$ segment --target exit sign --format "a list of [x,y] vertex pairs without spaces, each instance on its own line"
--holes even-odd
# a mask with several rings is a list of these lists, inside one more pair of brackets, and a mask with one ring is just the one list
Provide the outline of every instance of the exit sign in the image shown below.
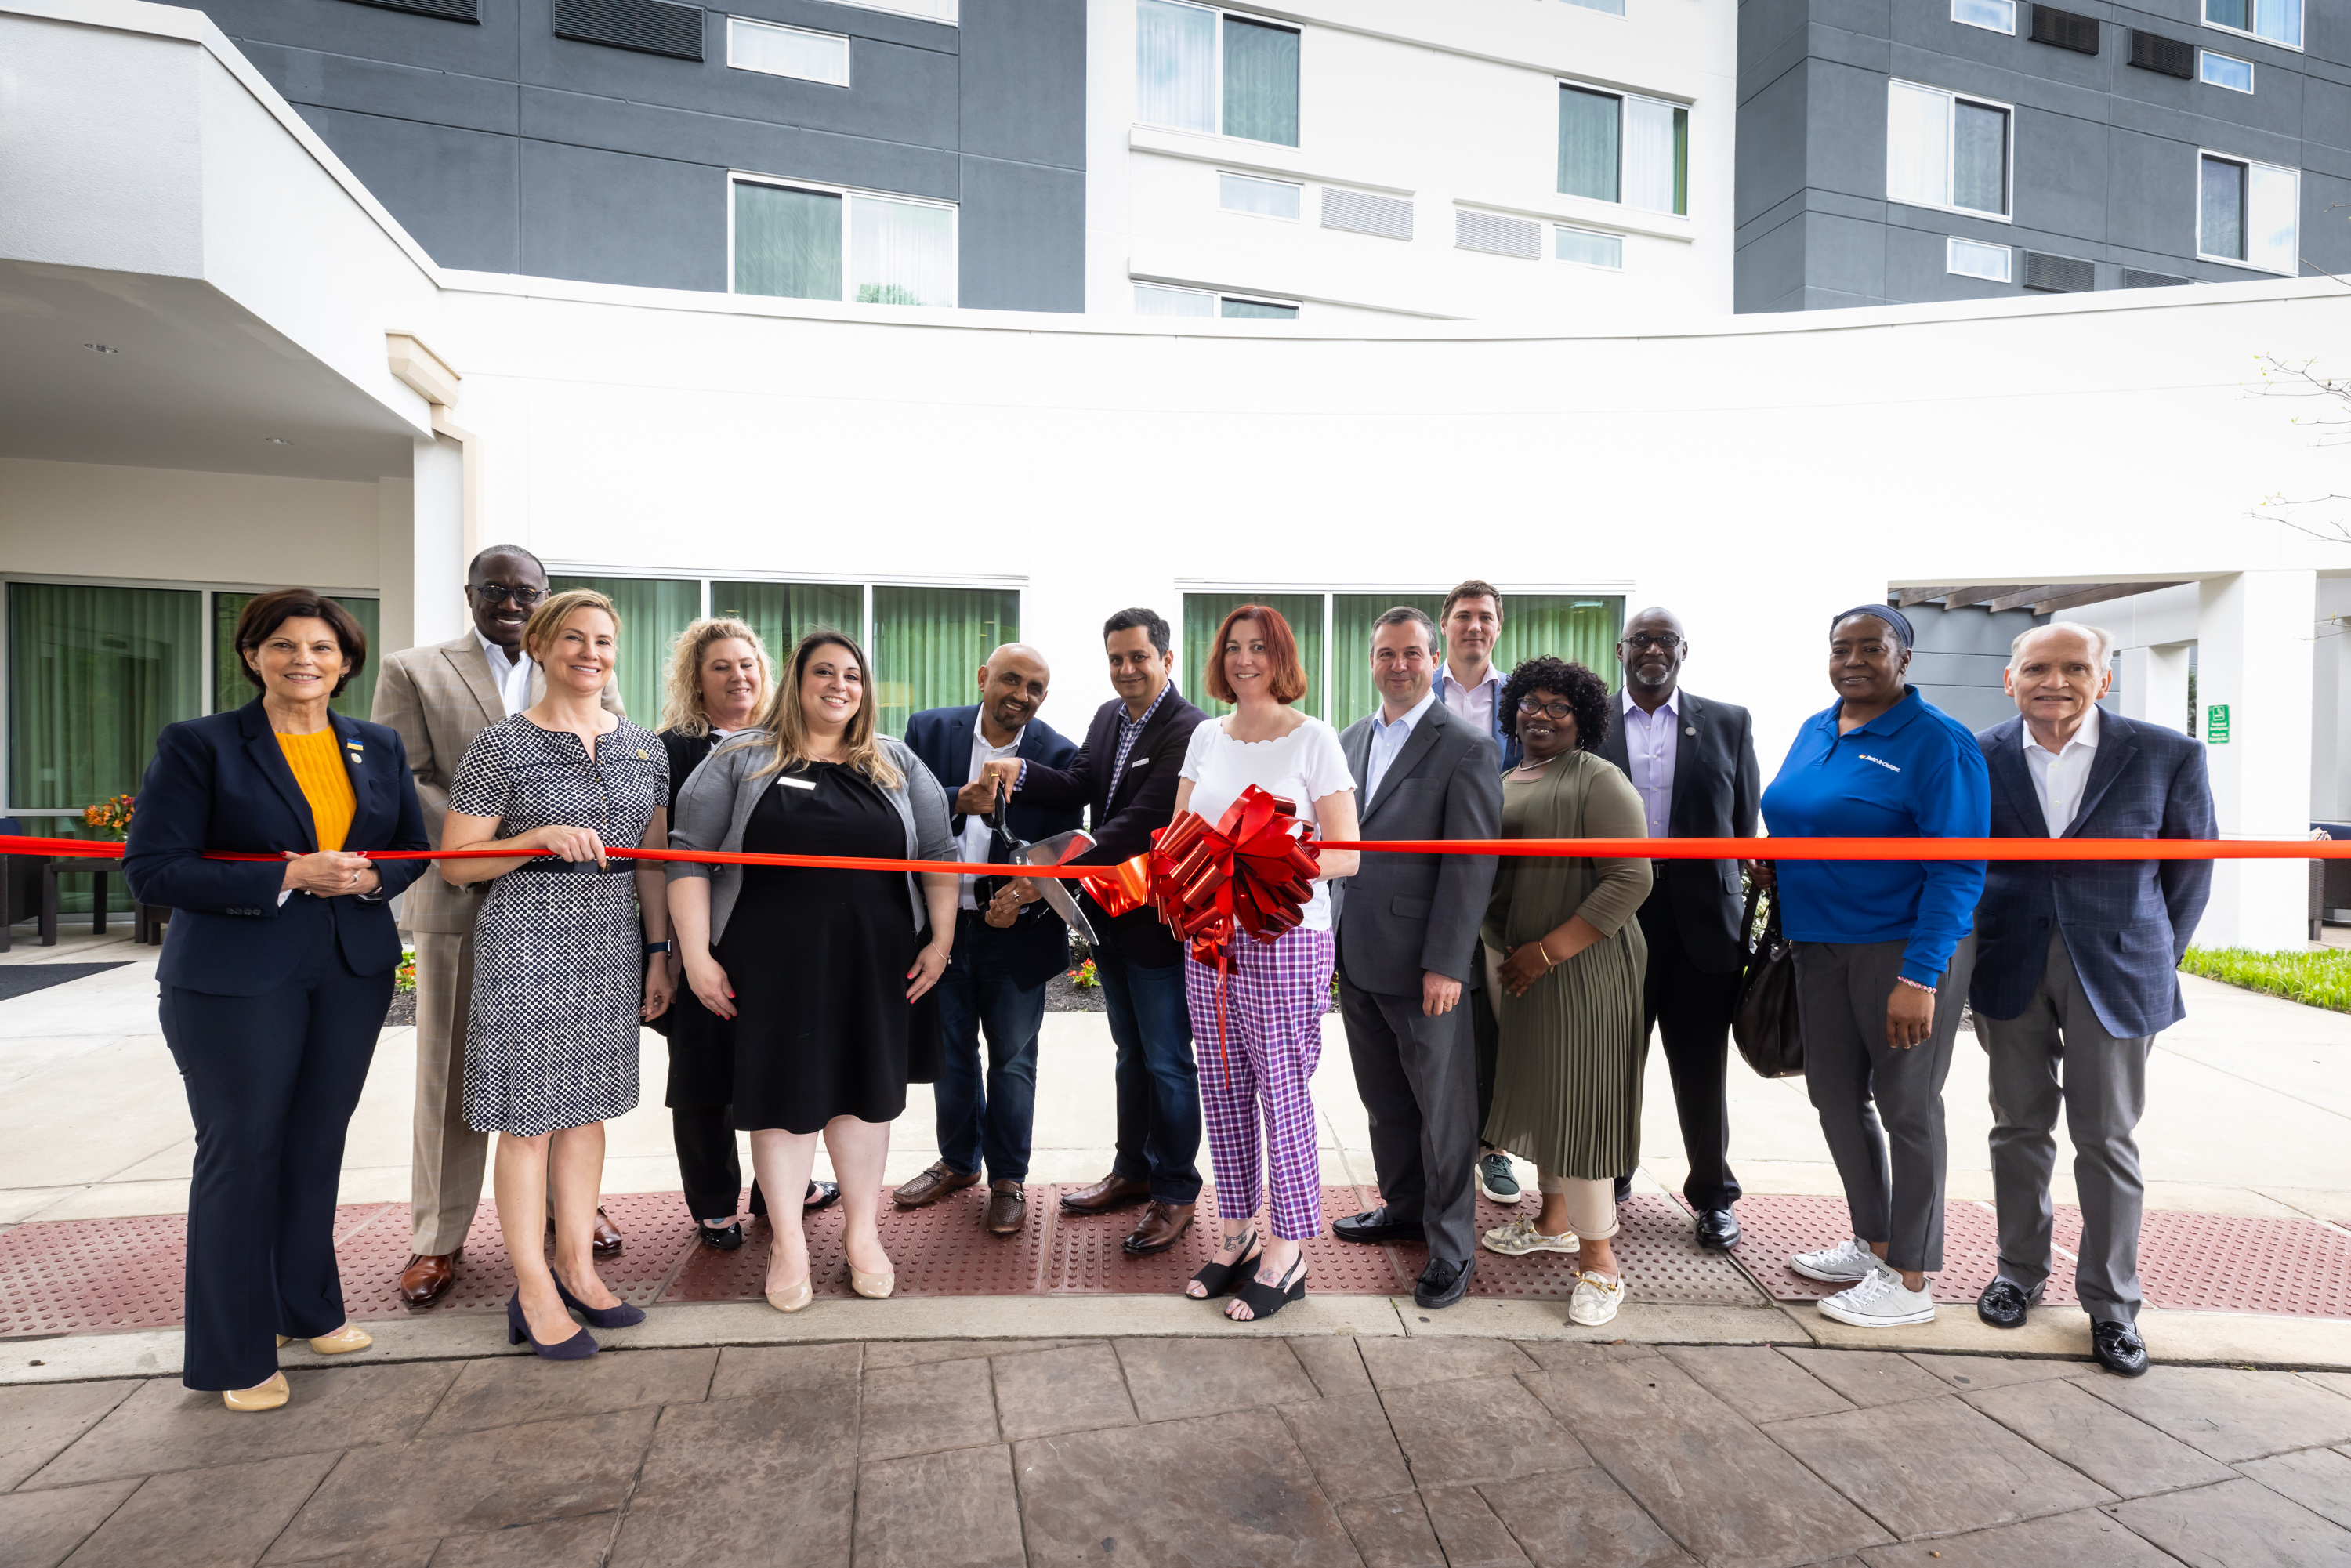
[[2210,744],[2226,744],[2230,738],[2230,706],[2224,703],[2208,706],[2205,737]]

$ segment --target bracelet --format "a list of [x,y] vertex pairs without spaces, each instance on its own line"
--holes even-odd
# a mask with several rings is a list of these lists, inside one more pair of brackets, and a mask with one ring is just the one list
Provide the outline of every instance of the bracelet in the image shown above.
[[1911,979],[1906,976],[1896,976],[1898,983],[1932,996],[1936,994],[1938,988],[1934,986],[1926,984]]
[[667,953],[673,951],[673,944],[667,940],[657,942],[645,942],[644,946],[644,956],[649,957],[656,954]]
[[1536,945],[1539,955],[1544,957],[1546,964],[1545,973],[1547,974],[1557,966],[1558,960],[1553,959],[1549,954],[1545,945],[1547,937],[1538,939]]

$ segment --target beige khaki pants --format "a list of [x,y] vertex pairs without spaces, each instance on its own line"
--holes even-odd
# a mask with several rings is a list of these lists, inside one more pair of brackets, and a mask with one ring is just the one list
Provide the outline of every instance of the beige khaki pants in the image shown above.
[[414,937],[417,975],[416,1082],[412,1171],[413,1251],[438,1257],[456,1251],[463,1244],[474,1220],[482,1192],[488,1136],[467,1126],[463,1111],[464,1068],[469,1000],[473,984],[474,944],[470,936],[418,932]]

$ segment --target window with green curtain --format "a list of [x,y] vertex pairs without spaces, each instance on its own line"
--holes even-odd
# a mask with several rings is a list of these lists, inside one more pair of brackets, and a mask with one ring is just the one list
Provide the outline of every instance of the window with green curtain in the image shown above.
[[1688,113],[1686,108],[1674,110],[1674,161],[1672,212],[1678,215],[1687,215]]
[[1307,695],[1295,706],[1316,717],[1325,715],[1323,685],[1324,597],[1322,593],[1185,593],[1182,629],[1182,693],[1212,716],[1232,711],[1230,705],[1211,698],[1206,678],[1217,630],[1230,610],[1249,602],[1272,608],[1289,622],[1296,639],[1308,685]]
[[1223,20],[1223,127],[1225,135],[1295,147],[1299,144],[1300,32],[1256,23],[1228,14]]
[[[1379,695],[1372,681],[1369,658],[1373,633],[1377,618],[1390,609],[1404,605],[1420,610],[1436,622],[1445,596],[1442,591],[1399,594],[1334,594],[1332,598],[1332,703],[1329,718],[1333,726],[1343,729],[1376,709]],[[1441,634],[1435,650],[1441,658]]]
[[838,300],[843,298],[843,203],[841,195],[739,181],[735,183],[735,290],[744,294]]
[[[256,595],[247,592],[224,591],[214,593],[214,655],[212,708],[216,713],[244,706],[259,694],[246,675],[244,662],[235,646],[235,628],[245,608]],[[370,717],[377,676],[385,651],[381,643],[379,601],[370,598],[329,596],[352,614],[368,639],[369,654],[366,666],[329,705],[335,711],[360,720]]]
[[1558,158],[1558,187],[1561,193],[1611,202],[1619,201],[1621,99],[1564,85],[1561,91]]
[[859,585],[762,581],[714,581],[711,585],[711,614],[742,621],[759,633],[779,672],[787,664],[799,638],[819,626],[842,631],[864,643],[862,588]]
[[1620,686],[1621,672],[1614,653],[1623,625],[1624,601],[1622,596],[1505,594],[1502,601],[1503,622],[1494,657],[1495,667],[1507,674],[1520,661],[1546,655],[1585,665],[1598,674],[1613,692]]
[[1228,319],[1295,319],[1300,314],[1299,307],[1291,304],[1278,304],[1226,298],[1221,300],[1221,318]]
[[1018,640],[1019,601],[1016,589],[896,587],[876,585],[873,590],[874,631],[870,653],[878,687],[879,726],[883,733],[902,737],[908,718],[918,710],[977,702],[977,672],[998,644]]
[[622,628],[616,656],[615,676],[629,719],[649,729],[658,729],[669,658],[678,635],[699,615],[701,596],[700,580],[664,580],[558,574],[549,576],[550,590],[558,592],[577,588],[593,589],[611,599],[620,613]]
[[202,605],[199,591],[15,582],[7,585],[9,806],[26,810],[78,809],[140,788],[158,734],[166,724],[200,716],[203,697]]

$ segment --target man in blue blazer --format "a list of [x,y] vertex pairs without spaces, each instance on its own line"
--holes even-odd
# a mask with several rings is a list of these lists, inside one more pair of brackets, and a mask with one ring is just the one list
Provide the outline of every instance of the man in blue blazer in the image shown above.
[[[975,897],[975,876],[962,878],[954,955],[938,988],[945,1061],[934,1090],[941,1158],[894,1194],[900,1207],[921,1207],[980,1181],[983,1166],[990,1186],[984,1223],[996,1235],[1015,1235],[1026,1226],[1025,1184],[1031,1145],[1036,1056],[1048,983],[1068,966],[1068,930],[1042,902],[992,909]],[[1005,644],[978,671],[979,704],[917,712],[908,722],[905,740],[952,797],[981,778],[990,760],[1019,759],[1065,768],[1077,754],[1073,744],[1034,716],[1047,698],[1050,672],[1040,654],[1024,644]],[[964,862],[1004,863],[1008,853],[984,817],[967,809],[978,801],[957,800],[951,822]],[[1024,803],[1011,806],[1006,823],[1014,838],[1031,842],[1080,827],[1080,813]],[[983,1080],[978,1046],[984,1033],[988,1053]]]
[[[2147,1064],[2155,1035],[2185,1015],[2176,971],[2210,894],[2210,861],[1993,862],[1976,914],[1977,959],[1968,996],[1990,1063],[1992,1162],[2001,1240],[1998,1273],[1979,1298],[1979,1317],[1994,1327],[2021,1326],[2050,1274],[2054,1127],[2061,1103],[2076,1154],[2074,1171],[2084,1225],[2076,1274],[2079,1298],[2093,1322],[2095,1355],[2108,1369],[2128,1376],[2145,1372],[2147,1354],[2134,1323],[2141,1304],[2137,1250],[2144,1192],[2134,1132],[2144,1108]],[[2109,634],[2092,627],[2057,621],[2017,637],[2003,680],[2020,715],[1978,734],[1991,781],[1991,831],[1994,837],[2211,839],[2217,831],[2202,746],[2177,731],[2097,709],[2111,682]]]

